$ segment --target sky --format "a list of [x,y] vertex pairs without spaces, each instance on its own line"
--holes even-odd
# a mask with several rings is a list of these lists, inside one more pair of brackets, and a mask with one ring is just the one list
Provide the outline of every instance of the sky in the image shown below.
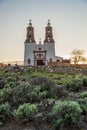
[[50,19],[51,26],[53,27],[53,35],[55,42],[55,51],[57,56],[67,56],[75,49],[82,49],[86,51],[87,53],[87,0],[0,0],[0,62],[7,61],[23,61],[24,59],[24,42],[26,38],[26,29],[29,23],[29,19],[33,20],[32,21],[32,24],[35,30],[35,39],[38,44],[39,42],[40,37],[42,42],[43,43],[45,36],[45,28],[47,24],[48,19]]

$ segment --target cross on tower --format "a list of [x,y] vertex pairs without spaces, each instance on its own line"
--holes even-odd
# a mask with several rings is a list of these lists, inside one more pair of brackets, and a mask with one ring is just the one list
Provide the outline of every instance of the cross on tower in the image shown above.
[[48,23],[50,23],[50,20],[48,18]]
[[31,23],[31,19],[30,18],[29,23]]
[[41,38],[39,38],[39,44],[41,44]]
[[29,21],[29,26],[32,26],[31,19]]
[[50,26],[50,20],[48,18],[48,24],[46,25]]

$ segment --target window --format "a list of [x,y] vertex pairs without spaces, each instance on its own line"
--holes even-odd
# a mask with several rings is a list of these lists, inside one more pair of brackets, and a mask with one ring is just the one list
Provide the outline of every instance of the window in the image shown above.
[[41,50],[40,46],[38,49]]
[[50,38],[50,35],[47,36]]
[[32,63],[31,62],[31,59],[30,58],[27,60],[28,64]]
[[50,58],[49,61],[52,62],[52,58]]
[[50,29],[46,30],[49,32],[47,33],[50,33]]
[[48,42],[50,42],[50,36],[48,36]]

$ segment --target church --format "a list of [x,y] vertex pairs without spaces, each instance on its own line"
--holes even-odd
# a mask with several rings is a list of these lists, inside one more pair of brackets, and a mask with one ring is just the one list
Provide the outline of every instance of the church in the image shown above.
[[49,61],[53,62],[57,61],[62,62],[62,57],[55,56],[55,42],[53,38],[53,30],[50,23],[50,20],[48,20],[47,26],[45,28],[45,38],[42,45],[41,41],[39,41],[38,45],[35,40],[34,33],[34,27],[32,26],[31,19],[29,22],[29,27],[28,25],[27,30],[26,39],[24,43],[25,47],[24,54],[24,66],[29,66],[27,65],[36,66],[47,66]]

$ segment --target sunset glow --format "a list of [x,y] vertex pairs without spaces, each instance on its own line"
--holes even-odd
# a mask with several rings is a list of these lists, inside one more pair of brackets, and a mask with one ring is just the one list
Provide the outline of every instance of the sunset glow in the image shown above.
[[85,0],[25,0],[0,0],[0,62],[7,61],[23,61],[24,59],[24,42],[26,38],[26,28],[29,24],[29,20],[30,18],[35,29],[35,39],[38,44],[40,37],[41,39],[42,44],[43,43],[45,36],[45,29],[47,22],[48,19],[50,19],[52,27],[53,27],[53,31],[55,43],[55,47],[56,55],[58,56],[62,56],[67,58],[71,55],[70,54],[73,49],[82,49],[87,51],[87,1]]

